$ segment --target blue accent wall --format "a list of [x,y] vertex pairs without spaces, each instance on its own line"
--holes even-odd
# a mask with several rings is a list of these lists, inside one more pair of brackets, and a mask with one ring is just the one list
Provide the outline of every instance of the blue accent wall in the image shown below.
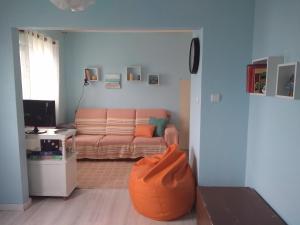
[[[200,145],[200,159],[198,171],[199,171],[198,179],[201,185],[244,186],[246,156],[246,147],[247,131],[248,109],[249,99],[245,91],[245,66],[251,57],[252,41],[252,32],[253,6],[252,1],[230,2],[230,4],[223,2],[220,4],[216,5],[208,11],[220,16],[220,19],[211,18],[203,29],[203,58],[201,104]],[[214,93],[221,93],[222,99],[219,104],[212,104],[210,101],[210,95]]]
[[[25,164],[24,143],[21,103],[20,77],[18,66],[14,64],[14,57],[12,49],[12,36],[11,27],[61,28],[122,29],[178,29],[185,28],[196,30],[203,28],[203,51],[202,84],[198,78],[192,86],[192,89],[201,89],[201,117],[200,134],[194,134],[198,138],[198,149],[194,149],[194,153],[198,155],[200,168],[197,168],[200,185],[244,185],[248,113],[248,98],[244,90],[245,81],[244,70],[251,57],[253,20],[253,0],[230,0],[226,1],[212,0],[168,0],[164,1],[158,0],[149,1],[145,0],[99,1],[86,11],[78,13],[59,11],[48,1],[29,0],[25,1],[10,0],[2,3],[0,10],[0,27],[1,31],[0,40],[0,74],[1,78],[0,89],[1,106],[0,115],[0,141],[1,145],[0,154],[1,165],[0,176],[0,203],[17,203],[24,202],[28,197],[26,172],[22,164]],[[210,94],[216,92],[221,93],[223,97],[222,103],[214,105],[210,103]],[[200,126],[196,122],[194,126]]]
[[[91,83],[90,85],[84,87],[84,92],[80,107],[135,108],[165,108],[171,112],[171,119],[178,127],[179,105],[179,89],[180,79],[189,80],[190,76],[188,69],[188,62],[189,46],[192,36],[192,32],[172,33],[146,32],[148,33],[132,32],[128,33],[112,32],[99,32],[101,33],[90,32],[86,33],[76,32],[65,33],[65,44],[64,48],[65,56],[65,90],[64,94],[67,99],[67,112],[69,121],[74,121],[74,113],[79,101],[82,92],[83,78],[83,68],[90,66],[100,66],[100,81]],[[121,74],[121,89],[106,89],[104,83],[104,75],[110,73],[116,73]],[[127,81],[126,66],[141,65],[142,69],[142,81]],[[160,86],[147,85],[147,74],[160,74]]]
[[[300,188],[300,141],[299,137],[300,131],[300,104],[299,100],[293,101],[286,100],[273,97],[258,97],[254,96],[250,97],[248,139],[247,162],[246,184],[256,189],[262,196],[283,218],[289,224],[297,225],[300,224],[300,196],[299,192]],[[273,55],[283,55],[286,62],[300,61],[300,31],[299,27],[300,15],[300,2],[295,0],[282,1],[280,0],[257,0],[255,6],[255,15],[253,53],[253,58],[258,58]]]

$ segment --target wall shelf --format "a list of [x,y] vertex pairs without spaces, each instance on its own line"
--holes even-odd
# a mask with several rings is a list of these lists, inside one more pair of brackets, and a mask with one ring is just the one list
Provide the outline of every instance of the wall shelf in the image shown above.
[[87,81],[92,82],[100,81],[99,80],[99,68],[97,67],[86,67],[88,68],[84,68],[84,79],[87,79]]
[[127,82],[128,81],[142,81],[142,69],[140,65],[136,65],[132,66],[127,66],[126,71]]
[[148,78],[147,79],[148,85],[154,85],[159,86],[160,84],[160,78],[159,74],[148,74]]
[[279,64],[277,67],[276,91],[276,97],[278,97],[288,99],[300,99],[300,91],[298,87],[300,81],[299,62],[292,62],[294,63]]
[[[283,63],[284,59],[283,56],[268,56],[270,57],[266,57],[252,60],[252,64],[248,65],[247,78],[247,91],[251,94],[249,95],[266,96],[274,96],[276,91],[276,83],[277,65]],[[255,74],[255,70],[254,70],[252,78],[249,74],[249,69],[253,64],[253,67],[257,69],[259,75]],[[253,89],[249,90],[249,86],[253,87],[251,88]]]

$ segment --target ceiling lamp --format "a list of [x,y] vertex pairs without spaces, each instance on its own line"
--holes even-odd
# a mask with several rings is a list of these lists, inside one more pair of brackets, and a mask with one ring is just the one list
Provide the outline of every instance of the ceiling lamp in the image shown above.
[[52,3],[58,8],[62,10],[69,10],[74,12],[78,11],[82,11],[86,9],[89,6],[95,3],[96,0],[50,0],[51,4]]

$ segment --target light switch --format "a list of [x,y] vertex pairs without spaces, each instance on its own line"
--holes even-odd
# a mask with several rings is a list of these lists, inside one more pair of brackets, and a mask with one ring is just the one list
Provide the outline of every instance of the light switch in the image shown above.
[[200,102],[200,97],[198,95],[196,98],[196,103],[199,104]]

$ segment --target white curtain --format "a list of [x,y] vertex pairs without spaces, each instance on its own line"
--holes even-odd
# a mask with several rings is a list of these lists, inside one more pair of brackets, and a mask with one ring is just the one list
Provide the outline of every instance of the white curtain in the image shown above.
[[56,115],[58,115],[59,97],[59,43],[51,38],[43,35],[39,33],[30,31],[20,32],[19,38],[20,50],[21,71],[22,81],[22,85],[23,99],[46,100],[55,100],[56,110]]

